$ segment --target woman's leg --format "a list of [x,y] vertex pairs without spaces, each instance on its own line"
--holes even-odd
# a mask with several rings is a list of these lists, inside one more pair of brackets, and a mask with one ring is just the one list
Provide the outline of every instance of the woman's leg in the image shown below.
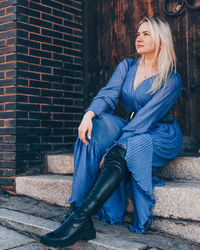
[[114,141],[118,139],[121,133],[121,129],[127,124],[127,121],[121,118],[111,114],[105,112],[101,116],[93,118],[93,126],[91,140],[89,140],[89,145],[87,146],[81,141],[79,137],[77,139],[74,148],[74,171],[72,193],[70,199],[68,200],[70,203],[75,202],[77,206],[80,206],[91,189],[95,182],[100,172],[98,167],[101,160],[103,156],[109,148],[113,145]]

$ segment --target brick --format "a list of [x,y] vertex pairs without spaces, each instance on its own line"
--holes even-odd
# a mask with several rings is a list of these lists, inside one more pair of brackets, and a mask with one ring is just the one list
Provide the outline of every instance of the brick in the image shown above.
[[8,87],[10,88],[6,88],[6,94],[12,94],[16,93],[16,87]]
[[6,61],[8,62],[9,61],[13,61],[17,60],[17,55],[15,54],[11,54],[6,56]]
[[64,54],[72,55],[77,56],[83,57],[81,56],[83,56],[83,52],[74,50],[69,50],[71,49],[64,48]]
[[21,38],[17,37],[19,38],[17,40],[19,45],[24,45],[28,47],[39,49],[40,47],[40,43],[35,42]]
[[4,72],[0,72],[0,79],[4,79],[5,77],[5,76]]
[[69,121],[68,122],[64,122],[64,127],[69,127],[70,129],[70,127],[74,128],[78,128],[78,127],[80,124],[80,122],[74,122],[70,121],[72,122]]
[[62,91],[48,90],[41,90],[41,96],[49,96],[58,97],[62,97],[63,96],[63,92]]
[[18,29],[25,29],[23,30],[34,32],[39,34],[40,32],[40,28],[38,27],[32,26],[34,25],[27,24],[20,22],[18,22]]
[[12,7],[8,7],[6,10],[7,15],[8,14],[11,13],[16,12],[16,6],[10,6]]
[[66,63],[65,61],[64,65],[64,69],[77,70],[81,70],[79,71],[83,70],[83,66],[69,63]]
[[53,15],[60,17],[62,17],[66,19],[73,20],[73,15],[59,10],[55,9],[53,9]]
[[[28,113],[23,111],[16,111],[16,118],[28,118]],[[16,106],[18,107],[18,103]]]
[[41,142],[44,143],[61,143],[62,141],[62,137],[58,137],[48,136],[41,136]]
[[7,103],[9,104],[5,104],[5,110],[16,110],[16,103]]
[[27,104],[28,100],[28,97],[24,95],[17,95],[16,98],[16,102],[26,102]]
[[79,24],[72,22],[68,20],[64,20],[64,25],[72,28],[82,29],[84,27],[80,24]]
[[0,16],[6,15],[5,14],[5,9],[0,9]]
[[2,177],[0,177],[0,185],[6,186],[10,186],[14,185],[14,179]]
[[[0,168],[7,168],[5,169],[12,168],[10,169],[15,168],[15,161],[0,161]],[[1,144],[0,147],[1,149]],[[5,146],[7,146],[6,144]],[[2,151],[4,151],[3,149]]]
[[[0,48],[0,55],[1,55],[4,54],[2,55],[14,52],[16,52],[16,46],[8,46],[10,47],[6,47]],[[0,33],[0,37],[1,35],[3,33]]]
[[30,130],[29,130],[31,135],[51,135],[51,129],[47,128],[30,128]]
[[55,60],[41,59],[41,64],[43,65],[55,67],[62,67],[62,62],[57,61]]
[[30,112],[29,114],[29,118],[32,119],[48,120],[52,119],[51,118],[49,113],[43,113],[39,112],[41,113],[34,112]]
[[32,56],[30,56],[19,54],[18,56],[18,60],[25,61],[25,62],[29,62],[37,64],[40,64],[40,59]]
[[16,141],[16,136],[15,135],[13,136],[4,136],[4,141],[5,143],[14,144]]
[[17,110],[30,111],[40,111],[40,105],[30,104],[22,104],[18,103],[17,106]]
[[40,141],[40,137],[34,136],[30,136],[26,135],[28,136],[18,136],[16,142],[19,143],[39,143]]
[[26,94],[36,95],[40,95],[40,90],[35,88],[31,88],[21,87],[17,87],[17,93]]
[[[24,143],[19,143],[17,144],[16,145],[16,151],[18,154],[18,151],[28,151],[29,149],[29,145]],[[17,161],[16,163],[16,167],[18,165],[19,161]]]
[[[27,79],[23,79],[17,78],[16,81],[17,86],[21,86],[20,85],[24,86],[28,86],[28,80]],[[17,65],[18,67],[18,62]]]
[[30,80],[30,87],[34,87],[45,88],[52,88],[52,84],[53,83],[40,81]]
[[73,34],[73,29],[65,27],[60,25],[54,24],[53,27],[53,29],[59,31],[70,34]]
[[47,15],[49,14],[42,13],[42,19],[45,20],[50,21],[54,23],[62,24],[62,19],[59,18],[52,15]]
[[29,17],[29,16],[22,15],[18,13],[17,17],[17,21],[21,22],[28,23]]
[[53,84],[53,88],[55,89],[66,90],[72,91],[73,90],[73,86],[66,84]]
[[17,11],[18,13],[22,13],[28,16],[32,16],[40,18],[40,12],[32,9],[21,7],[23,6],[17,6]]
[[0,112],[0,119],[14,118],[16,116],[15,111],[11,112]]
[[66,34],[64,34],[64,40],[74,41],[75,42],[82,43],[83,42],[83,38],[71,36]]
[[4,177],[4,176],[8,177],[13,176],[17,173],[16,172],[14,169],[0,169],[0,176]]
[[62,40],[57,39],[53,39],[53,44],[67,47],[72,48],[73,48],[73,43]]
[[0,96],[0,103],[11,102],[15,102],[16,100],[16,96],[14,95],[9,95],[5,96]]
[[51,58],[51,53],[42,51],[40,50],[30,49],[29,52],[30,50],[30,55],[42,57],[49,58]]
[[44,12],[49,13],[51,13],[51,8],[48,7],[43,5],[31,2],[30,3],[30,8]]
[[2,56],[0,58],[0,63],[5,62],[5,58],[6,57]]
[[31,120],[21,119],[23,120],[17,119],[16,124],[16,126],[31,127],[39,127],[40,125],[40,121],[38,120],[33,120],[29,119]]
[[6,78],[16,77],[16,70],[12,70],[14,71],[7,71],[6,74]]
[[68,105],[73,105],[73,100],[69,100],[65,99],[54,98],[53,100],[53,104],[57,104]]
[[14,30],[11,30],[3,32],[0,33],[0,39],[3,39],[9,37],[16,36],[17,32],[15,28]]
[[10,15],[0,16],[0,23],[6,23],[7,22],[16,20],[16,14],[12,14]]
[[52,43],[52,39],[53,38],[44,36],[31,33],[30,34],[30,40],[35,40],[36,41],[48,43]]
[[53,120],[73,120],[73,114],[68,114],[60,113],[62,114],[56,113],[58,114],[53,114]]
[[51,149],[51,145],[47,144],[30,144],[29,149],[31,151],[37,150],[38,151],[50,151]]
[[5,121],[6,126],[9,127],[15,127],[16,125],[16,119],[14,120],[9,119]]
[[40,78],[40,74],[39,73],[35,73],[27,71],[23,71],[19,70],[17,72],[17,76],[26,78],[30,79],[34,79],[39,80]]
[[12,69],[16,68],[16,62],[13,62],[9,63],[1,64],[1,70],[5,70]]
[[57,53],[53,53],[53,59],[60,60],[64,62],[74,63],[73,62],[73,57],[61,54]]
[[34,65],[30,64],[29,67],[30,67],[30,71],[32,71],[44,73],[51,73],[51,67],[46,67]]
[[42,28],[42,35],[51,36],[49,37],[63,38],[63,34],[61,32],[57,32],[55,31],[49,30]]
[[29,69],[29,65],[27,63],[17,62],[17,69],[29,70],[27,69]]
[[16,22],[11,22],[9,23],[4,23],[0,25],[0,31],[3,31],[16,28]]
[[14,85],[16,83],[16,79],[6,79],[4,80],[0,80],[0,86],[5,86]]
[[63,112],[63,108],[64,110],[63,106],[56,106],[58,105],[54,106],[44,105],[42,107],[42,112]]
[[83,98],[84,96],[84,94],[80,93],[69,92],[65,92],[64,95],[65,98]]
[[[11,135],[16,133],[16,132],[15,128],[0,128],[0,133],[1,135],[5,135],[8,134],[6,135],[10,134]],[[0,146],[0,150],[3,150],[1,148]]]
[[52,134],[55,135],[64,135],[62,134],[67,135],[72,135],[73,133],[73,129],[66,128],[62,128],[56,129],[58,128],[53,128],[53,130]]
[[30,17],[30,24],[32,24],[36,25],[40,27],[44,27],[50,29],[52,29],[52,25],[53,27],[52,23],[51,23],[47,21],[45,21],[38,19]]
[[53,51],[60,53],[62,52],[62,47],[51,45],[46,44],[42,44],[42,50]]
[[59,128],[63,127],[63,124],[65,124],[61,121],[41,121],[41,126],[44,127],[58,128],[59,126]]
[[4,127],[5,125],[4,120],[0,120],[0,127]]
[[[17,45],[16,48],[17,53],[28,54],[28,48],[25,47],[21,45]],[[19,55],[21,54],[17,54],[17,58],[19,58]]]
[[54,10],[54,8],[58,9],[63,10],[63,5],[57,2],[52,1],[48,0],[41,0],[41,3],[45,5],[53,7]]
[[64,77],[64,83],[73,84],[73,83],[76,84],[83,84],[83,80],[79,79],[75,79],[67,77]]
[[63,82],[63,77],[60,77],[52,75],[43,74],[42,76],[42,80],[50,82]]
[[16,127],[16,136],[17,134],[16,139],[17,140],[19,136],[26,136],[24,135],[29,136],[29,128],[27,127],[20,126],[22,127]]
[[23,30],[19,30],[18,28],[17,32],[17,36],[18,38],[21,37],[25,39],[25,38],[28,39],[28,36],[29,32]]
[[72,8],[68,6],[65,6],[64,4],[64,11],[65,11],[69,12],[73,14],[82,16],[83,14],[81,10],[79,10]]
[[32,103],[40,103],[45,104],[43,103],[50,104],[51,102],[51,98],[39,97],[30,96],[29,98],[29,102]]

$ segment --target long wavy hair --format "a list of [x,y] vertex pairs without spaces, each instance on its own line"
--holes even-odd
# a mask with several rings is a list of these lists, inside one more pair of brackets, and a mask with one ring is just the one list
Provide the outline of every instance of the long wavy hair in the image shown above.
[[[167,21],[160,17],[149,17],[145,16],[139,23],[139,27],[143,22],[148,22],[151,33],[152,36],[155,43],[155,53],[153,58],[156,62],[157,72],[153,81],[152,84],[151,88],[146,92],[148,93],[154,93],[161,88],[164,83],[164,85],[166,84],[168,75],[174,71],[176,74],[176,57],[175,53],[174,48],[171,31],[170,27]],[[139,61],[142,61],[144,59],[144,55],[139,56]]]

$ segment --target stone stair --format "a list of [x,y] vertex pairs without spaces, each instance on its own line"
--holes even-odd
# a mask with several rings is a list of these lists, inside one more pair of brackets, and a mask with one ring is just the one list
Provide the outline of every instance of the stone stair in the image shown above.
[[[180,156],[158,171],[153,174],[165,179],[165,186],[161,186],[155,187],[154,192],[156,203],[152,211],[154,214],[154,218],[150,227],[151,230],[165,233],[180,237],[200,244],[200,157],[196,156],[190,157]],[[68,206],[67,201],[70,196],[71,192],[73,176],[73,155],[60,154],[60,155],[47,155],[48,174],[31,176],[20,176],[16,177],[16,193],[25,195],[54,204],[64,206]],[[133,212],[133,208],[131,202],[128,200],[127,213]]]

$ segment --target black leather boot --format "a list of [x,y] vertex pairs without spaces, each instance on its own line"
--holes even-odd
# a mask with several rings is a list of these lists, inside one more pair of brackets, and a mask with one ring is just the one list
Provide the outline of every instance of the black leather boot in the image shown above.
[[110,197],[114,191],[120,184],[121,180],[124,178],[127,166],[126,161],[124,158],[126,154],[126,149],[118,145],[116,145],[109,151],[105,158],[104,167],[95,184],[89,193],[82,205],[73,212],[62,225],[59,230],[59,234],[53,235],[45,235],[41,237],[40,242],[46,245],[56,247],[66,247],[72,245],[79,240],[87,240],[96,238],[96,232],[93,226],[92,217],[106,201]]

